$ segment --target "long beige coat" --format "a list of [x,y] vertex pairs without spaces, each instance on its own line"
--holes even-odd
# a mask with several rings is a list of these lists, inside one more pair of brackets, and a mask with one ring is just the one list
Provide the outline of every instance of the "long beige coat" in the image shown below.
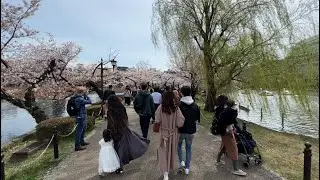
[[171,114],[170,115],[162,112],[162,106],[160,105],[157,110],[155,114],[155,122],[161,124],[160,127],[160,144],[157,150],[157,156],[161,172],[168,172],[176,169],[177,167],[177,149],[179,133],[178,128],[183,126],[185,118],[184,117],[181,111],[178,106],[176,112]]

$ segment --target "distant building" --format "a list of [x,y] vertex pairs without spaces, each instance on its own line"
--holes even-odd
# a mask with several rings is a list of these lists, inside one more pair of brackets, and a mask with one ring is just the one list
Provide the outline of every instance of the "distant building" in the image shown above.
[[126,71],[130,68],[122,66],[118,66],[117,65],[116,70],[121,71]]

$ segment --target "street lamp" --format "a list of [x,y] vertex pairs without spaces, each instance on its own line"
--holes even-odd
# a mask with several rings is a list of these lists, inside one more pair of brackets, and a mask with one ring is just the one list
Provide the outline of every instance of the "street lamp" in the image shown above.
[[113,66],[113,73],[116,65],[117,65],[117,61],[113,59],[110,61],[112,66]]
[[113,67],[113,71],[114,73],[114,69],[117,64],[117,61],[114,59],[108,61],[104,63],[102,57],[101,59],[100,66],[101,72],[100,70],[101,80],[101,88],[102,92],[104,92],[103,83],[103,69],[104,71],[103,65],[105,65],[110,62]]
[[[114,73],[114,69],[117,64],[117,61],[115,60],[115,56],[114,58],[104,63],[102,57],[100,62],[94,70],[92,74],[92,78],[93,77],[96,70],[97,69],[98,69],[100,65],[100,72],[101,80],[100,84],[101,83],[102,102],[101,106],[102,104],[102,109],[103,107],[103,105],[104,101],[103,103],[104,90],[103,77],[103,73],[104,69],[103,66],[110,62],[111,62],[111,64],[113,67],[113,71]],[[103,118],[103,113],[101,114],[102,116]],[[102,110],[101,112],[103,112]]]

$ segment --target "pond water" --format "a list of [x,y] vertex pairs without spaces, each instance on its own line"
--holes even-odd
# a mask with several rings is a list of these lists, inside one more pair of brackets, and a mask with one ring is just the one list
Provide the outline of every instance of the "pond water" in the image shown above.
[[[257,98],[250,104],[246,97],[247,95],[239,93],[237,99],[240,104],[245,107],[249,107],[250,111],[248,112],[241,110],[238,117],[240,118],[268,128],[279,131],[283,131],[296,134],[301,134],[315,138],[319,138],[319,95],[317,94],[311,96],[311,111],[312,117],[308,114],[303,111],[297,104],[292,96],[286,96],[288,101],[289,106],[286,110],[284,114],[284,128],[282,128],[282,116],[279,110],[279,105],[276,95],[272,96],[265,96],[268,100],[267,108],[263,108],[262,117],[261,121],[261,109],[263,103]],[[258,95],[254,95],[257,97]]]
[[[317,95],[312,98],[314,102],[312,108],[314,117],[312,119],[302,111],[299,108],[293,100],[293,98],[289,99],[290,107],[286,113],[284,124],[284,129],[282,129],[281,120],[281,115],[278,108],[278,104],[275,96],[268,96],[270,112],[263,112],[263,118],[261,122],[260,114],[261,102],[256,101],[251,105],[246,99],[244,94],[239,93],[238,100],[241,105],[247,107],[249,106],[250,112],[240,111],[239,117],[246,120],[274,130],[283,131],[298,134],[303,134],[309,136],[319,138],[319,96]],[[34,129],[37,124],[30,114],[25,110],[17,107],[5,101],[1,101],[1,142],[4,143],[8,142],[14,138]],[[47,114],[51,117],[67,116],[66,107],[67,100],[55,103],[48,101],[39,101],[39,102]],[[100,98],[95,94],[89,94],[93,102],[97,102]]]
[[[17,107],[7,102],[2,100],[1,103],[1,143],[5,143],[11,141],[15,137],[19,136],[34,129],[37,124],[32,116],[25,110]],[[59,102],[55,102],[42,100],[38,102],[45,112],[49,117],[63,117],[68,116],[66,109],[67,99]],[[100,100],[97,94],[89,94],[89,96],[94,103]]]

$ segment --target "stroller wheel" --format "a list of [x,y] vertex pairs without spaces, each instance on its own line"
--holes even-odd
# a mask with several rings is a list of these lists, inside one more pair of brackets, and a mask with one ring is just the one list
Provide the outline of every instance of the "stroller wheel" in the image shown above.
[[255,162],[256,166],[257,165],[263,164],[262,163],[261,159],[256,159]]
[[244,162],[243,165],[245,168],[249,168],[249,164],[250,166],[249,162]]

